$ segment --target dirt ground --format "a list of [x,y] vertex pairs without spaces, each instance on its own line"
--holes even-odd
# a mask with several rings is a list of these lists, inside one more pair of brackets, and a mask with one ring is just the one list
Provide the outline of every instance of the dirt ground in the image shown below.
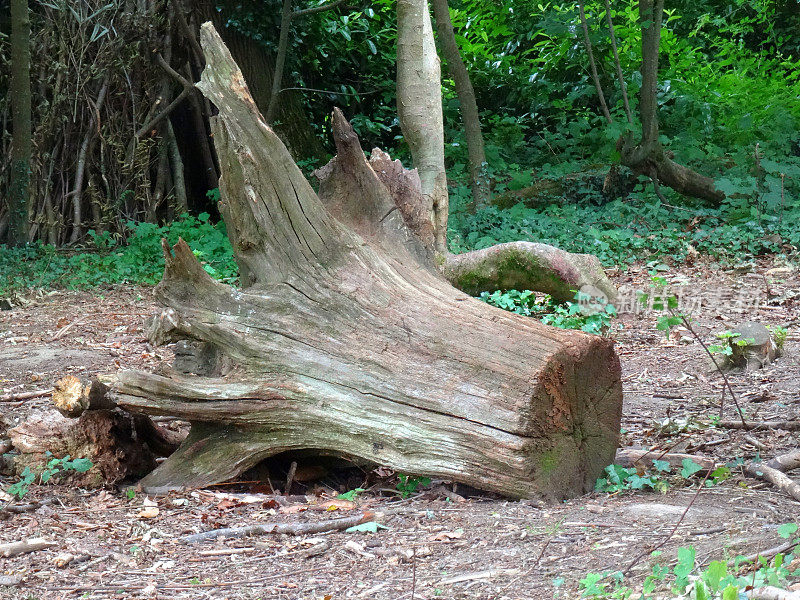
[[[698,563],[754,553],[780,544],[777,526],[800,519],[800,504],[766,484],[745,477],[736,468],[730,480],[696,494],[700,481],[673,480],[667,493],[645,492],[589,495],[551,506],[531,501],[509,501],[454,488],[466,501],[436,491],[418,493],[406,499],[371,489],[333,511],[325,504],[341,481],[323,479],[305,491],[328,491],[307,503],[289,502],[280,506],[251,484],[225,485],[152,499],[115,489],[87,491],[60,484],[33,486],[22,502],[50,501],[36,510],[0,520],[0,544],[38,536],[56,542],[51,548],[0,560],[0,576],[21,576],[19,585],[0,589],[0,598],[231,598],[343,598],[408,599],[448,598],[567,599],[580,597],[578,582],[588,573],[622,570],[644,552],[627,581],[634,588],[651,569],[648,550],[667,538],[660,561],[671,565],[678,546],[695,546]],[[613,333],[623,366],[624,406],[622,445],[684,452],[711,457],[722,464],[739,458],[770,457],[798,447],[797,432],[774,430],[740,431],[711,426],[712,416],[718,414],[721,384],[700,344],[680,328],[668,338],[656,328],[656,312],[631,310],[632,301],[618,321],[623,328]],[[169,348],[151,348],[143,338],[142,319],[155,311],[151,289],[126,287],[90,292],[54,292],[32,298],[29,305],[0,312],[0,395],[47,388],[66,373],[88,376],[123,368],[152,369],[171,358]],[[749,320],[790,328],[783,357],[764,369],[730,376],[748,420],[800,419],[800,270],[773,259],[735,269],[723,269],[710,264],[678,267],[662,273],[697,321],[696,332],[711,343],[715,334]],[[378,520],[387,527],[375,533],[328,533],[302,536],[268,535],[184,545],[177,537],[216,527],[269,523],[294,523],[349,516],[361,510],[390,511]],[[50,411],[45,397],[0,404],[0,417],[13,427],[35,411]],[[625,299],[649,287],[649,270],[640,264],[613,276]],[[736,416],[728,397],[725,418]],[[0,490],[14,481],[0,477]],[[67,554],[75,559],[59,568]]]

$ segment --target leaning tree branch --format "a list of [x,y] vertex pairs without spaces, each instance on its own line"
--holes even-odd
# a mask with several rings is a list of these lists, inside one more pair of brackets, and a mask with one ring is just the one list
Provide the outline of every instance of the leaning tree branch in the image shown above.
[[620,85],[625,111],[629,124],[633,124],[633,120],[627,92],[627,88],[622,71],[620,59],[619,58],[616,37],[614,29],[609,0],[605,0],[606,16],[609,29],[611,44],[618,80]]
[[293,13],[293,18],[301,16],[305,16],[329,10],[331,10],[344,3],[344,0],[334,0],[331,2],[315,7],[299,10],[295,10]]
[[156,54],[156,61],[163,70],[185,88],[194,89],[194,84],[172,68],[163,57],[159,54]]
[[189,88],[184,88],[178,96],[159,113],[135,132],[135,138],[140,139],[146,135],[150,131],[158,125],[174,111],[177,107],[188,95],[192,90]]
[[588,27],[584,7],[584,0],[578,2],[580,16],[584,39],[584,44],[587,51],[592,79],[595,86],[603,115],[608,123],[613,123],[613,119],[609,111],[599,78],[594,57],[591,41],[589,35]]

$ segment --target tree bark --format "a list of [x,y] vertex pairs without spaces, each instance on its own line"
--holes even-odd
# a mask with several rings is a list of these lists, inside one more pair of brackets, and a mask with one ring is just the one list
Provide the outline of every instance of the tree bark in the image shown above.
[[419,172],[422,193],[431,199],[436,238],[436,249],[442,253],[447,253],[448,194],[444,160],[444,143],[442,114],[440,62],[436,51],[427,0],[397,0],[397,83],[396,88],[398,115],[403,135],[410,149],[414,165]]
[[[305,449],[364,459],[407,473],[451,479],[515,497],[539,496],[564,497],[587,491],[615,454],[621,411],[620,366],[611,340],[557,329],[486,305],[454,289],[437,271],[432,249],[408,227],[407,220],[421,211],[395,205],[393,195],[364,156],[355,133],[338,110],[333,119],[337,156],[323,170],[318,197],[281,142],[260,116],[240,72],[211,24],[203,25],[200,38],[208,62],[199,87],[220,111],[212,125],[221,165],[221,206],[237,260],[246,276],[241,290],[211,280],[183,240],[171,249],[164,243],[166,268],[155,295],[166,308],[152,323],[148,333],[153,342],[183,340],[181,364],[166,375],[121,371],[108,394],[117,406],[136,413],[177,416],[192,423],[191,433],[176,452],[140,483],[148,491],[209,484],[230,478],[268,456],[288,450]],[[189,364],[194,375],[178,372]],[[186,360],[185,352],[194,352],[196,360]]]
[[11,245],[25,245],[28,241],[30,223],[29,218],[30,178],[32,147],[30,63],[30,26],[28,0],[11,0],[11,81],[9,89],[12,107],[12,129],[11,182],[8,201],[9,213],[9,233],[8,238]]
[[474,206],[484,206],[489,203],[491,196],[490,186],[485,171],[486,159],[478,109],[474,90],[467,70],[462,59],[455,37],[447,0],[432,0],[439,40],[450,75],[454,80],[456,92],[458,96],[467,145],[470,173],[470,181]]

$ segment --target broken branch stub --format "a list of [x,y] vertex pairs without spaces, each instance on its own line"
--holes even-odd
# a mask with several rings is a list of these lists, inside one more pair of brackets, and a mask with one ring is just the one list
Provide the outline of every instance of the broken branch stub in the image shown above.
[[355,133],[340,113],[334,113],[334,133],[339,154],[324,171],[320,197],[313,191],[278,138],[258,114],[239,71],[212,25],[205,23],[200,32],[207,63],[199,88],[220,110],[212,125],[221,165],[221,208],[243,277],[241,290],[211,280],[183,241],[166,250],[165,274],[155,293],[169,315],[152,328],[162,339],[190,341],[181,347],[183,374],[175,368],[163,375],[123,370],[110,392],[118,406],[139,413],[179,417],[192,423],[190,434],[177,451],[141,482],[144,489],[157,490],[214,483],[230,478],[268,456],[288,450],[309,449],[368,460],[407,473],[449,479],[514,497],[575,495],[591,489],[598,474],[615,458],[621,411],[620,365],[611,340],[553,328],[484,304],[453,288],[434,267],[429,236],[420,236],[362,152]]

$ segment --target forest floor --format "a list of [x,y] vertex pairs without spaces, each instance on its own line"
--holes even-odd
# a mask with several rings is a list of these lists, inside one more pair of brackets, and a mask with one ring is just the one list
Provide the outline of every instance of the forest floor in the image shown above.
[[[466,501],[434,491],[417,493],[406,499],[379,491],[364,491],[353,504],[340,500],[335,511],[323,510],[325,497],[280,506],[251,484],[228,485],[152,498],[115,489],[83,490],[61,483],[32,486],[22,502],[50,499],[50,504],[0,521],[0,544],[38,536],[56,542],[51,548],[0,560],[0,576],[22,576],[19,585],[0,589],[0,598],[216,598],[417,599],[444,598],[579,599],[579,581],[590,573],[624,570],[641,554],[625,583],[638,590],[655,561],[672,566],[678,547],[695,547],[697,564],[754,553],[779,545],[778,525],[800,519],[800,503],[733,468],[731,479],[697,493],[702,478],[666,477],[671,486],[664,492],[594,493],[559,504],[504,500],[455,487]],[[718,415],[721,383],[699,343],[680,327],[668,338],[656,328],[656,312],[623,310],[615,336],[623,370],[624,404],[622,445],[704,455],[724,465],[739,458],[770,457],[798,447],[798,433],[776,430],[741,431],[713,426],[713,415]],[[33,298],[29,305],[0,312],[0,395],[47,388],[67,373],[86,376],[125,368],[152,369],[171,358],[169,348],[151,348],[143,338],[142,319],[156,311],[151,288],[122,287],[88,292],[53,292]],[[749,320],[790,328],[783,357],[764,369],[731,375],[731,383],[749,420],[800,419],[800,272],[774,259],[765,259],[748,268],[725,269],[709,263],[677,267],[663,273],[696,320],[696,331],[711,344],[715,334]],[[303,536],[272,535],[181,545],[178,536],[213,527],[302,522],[352,515],[364,510],[392,512],[379,520],[387,528],[371,534],[338,532]],[[35,412],[52,410],[48,396],[0,404],[0,439],[3,419],[12,427]],[[651,278],[645,266],[636,265],[613,277],[627,299],[633,290],[646,291]],[[336,488],[342,482],[328,476],[307,489],[298,483],[293,494]],[[666,539],[659,559],[649,557],[649,549]],[[64,567],[56,566],[66,553],[76,558]],[[736,416],[728,397],[724,416]],[[14,481],[0,477],[0,490]]]

